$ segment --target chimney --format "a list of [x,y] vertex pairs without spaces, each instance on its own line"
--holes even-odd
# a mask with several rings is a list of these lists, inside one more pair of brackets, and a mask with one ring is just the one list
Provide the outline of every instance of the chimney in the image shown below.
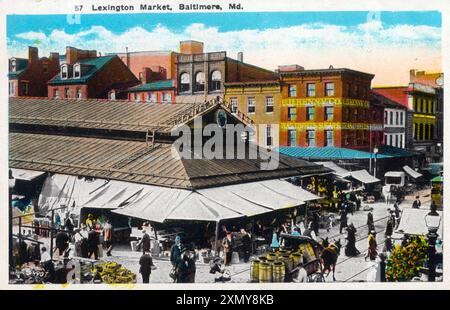
[[130,65],[130,55],[128,49],[128,47],[124,48],[126,49],[126,65],[129,69]]
[[410,81],[415,77],[417,73],[417,69],[410,69]]
[[30,63],[36,63],[38,60],[38,48],[36,47],[29,46],[28,49],[28,58]]
[[238,52],[237,56],[237,60],[240,62],[243,62],[243,52]]
[[296,64],[294,65],[282,65],[278,66],[278,72],[285,72],[300,71],[304,70],[304,67]]
[[66,46],[66,63],[69,64],[75,64],[78,60],[78,49],[77,49],[73,47],[68,46],[67,48]]
[[183,54],[201,54],[205,53],[203,51],[204,46],[203,42],[196,41],[192,40],[189,40],[185,41],[181,41],[180,44],[180,53]]

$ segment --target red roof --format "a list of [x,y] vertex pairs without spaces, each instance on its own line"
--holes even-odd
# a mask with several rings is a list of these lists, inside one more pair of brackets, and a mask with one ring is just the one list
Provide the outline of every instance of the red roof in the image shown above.
[[373,88],[372,91],[389,99],[406,107],[408,107],[408,96],[407,92],[408,90],[408,86],[399,86],[397,87],[387,87]]

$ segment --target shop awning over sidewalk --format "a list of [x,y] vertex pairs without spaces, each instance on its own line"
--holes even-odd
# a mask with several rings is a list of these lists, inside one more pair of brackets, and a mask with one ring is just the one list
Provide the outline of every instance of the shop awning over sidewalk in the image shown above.
[[10,168],[12,173],[13,178],[16,179],[20,180],[31,181],[45,174],[46,172],[30,170],[13,168]]
[[286,181],[277,179],[208,188],[197,190],[189,190],[117,181],[109,181],[102,179],[91,180],[72,176],[57,174],[47,178],[40,197],[39,202],[47,211],[62,205],[70,206],[72,212],[79,212],[82,207],[90,208],[111,209],[114,213],[161,223],[167,220],[185,220],[218,221],[226,219],[257,215],[304,204],[307,201],[321,198]]
[[350,176],[355,179],[365,184],[369,184],[378,182],[381,181],[377,178],[371,175],[365,169],[361,169],[363,170],[352,171]]
[[410,167],[408,165],[404,165],[406,166],[403,166],[403,169],[407,174],[416,179],[422,176],[422,174],[414,170]]
[[331,161],[328,161],[324,162],[317,162],[315,163],[320,164],[334,171],[332,173],[341,178],[344,178],[350,176],[351,172],[339,166],[335,163]]

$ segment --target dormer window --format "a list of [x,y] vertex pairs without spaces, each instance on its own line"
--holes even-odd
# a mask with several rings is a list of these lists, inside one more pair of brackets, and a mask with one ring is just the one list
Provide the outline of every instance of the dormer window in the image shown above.
[[74,64],[74,78],[80,78],[81,76],[81,68],[80,64],[76,64],[75,66]]
[[67,79],[68,77],[68,68],[67,64],[65,64],[61,66],[61,78],[63,79]]
[[17,67],[16,63],[16,59],[12,59],[11,62],[11,70],[9,71],[13,72],[16,72]]

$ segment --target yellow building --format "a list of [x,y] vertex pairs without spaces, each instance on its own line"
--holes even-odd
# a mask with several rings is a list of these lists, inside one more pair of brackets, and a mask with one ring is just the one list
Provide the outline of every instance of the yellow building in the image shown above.
[[280,105],[281,98],[279,81],[273,80],[268,81],[261,81],[243,82],[225,83],[225,101],[230,104],[232,113],[242,112],[255,122],[256,130],[256,136],[251,139],[263,147],[270,148],[278,147],[279,141]]

